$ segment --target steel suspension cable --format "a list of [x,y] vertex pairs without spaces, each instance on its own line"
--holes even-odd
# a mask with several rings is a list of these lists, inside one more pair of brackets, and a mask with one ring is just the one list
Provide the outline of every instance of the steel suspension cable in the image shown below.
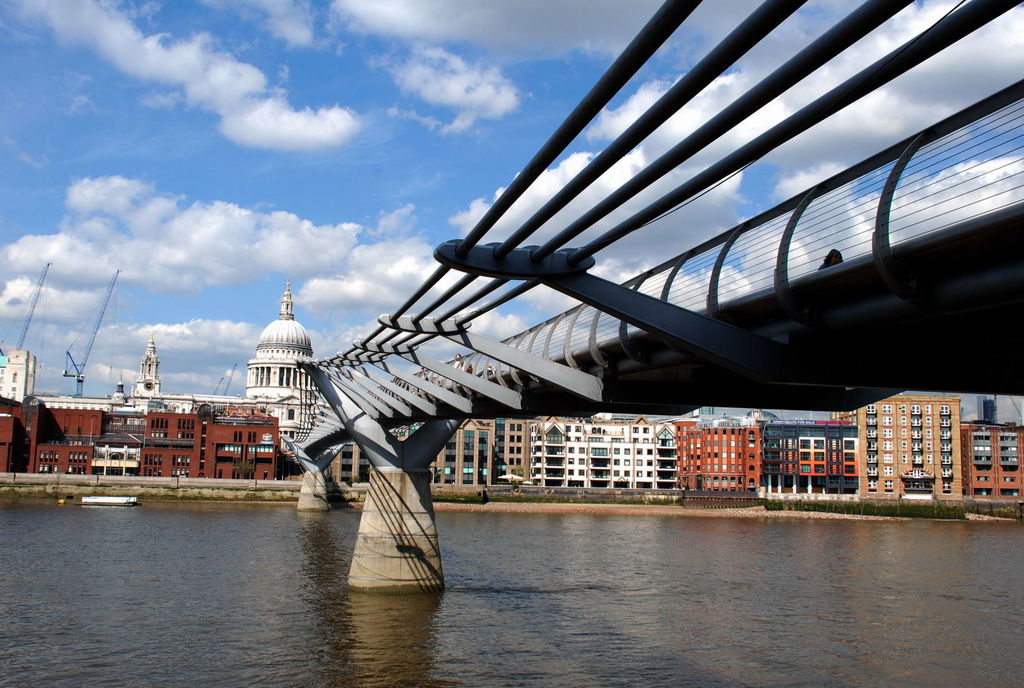
[[560,248],[643,190],[713,143],[719,138],[882,24],[909,4],[913,0],[869,0],[851,13],[681,141],[533,252],[533,261],[539,261]]
[[501,260],[568,204],[615,164],[683,107],[801,6],[807,0],[767,0],[671,87],[664,95],[577,174],[495,250],[494,257]]
[[1019,4],[1013,0],[975,0],[965,7],[949,13],[922,33],[803,108],[796,113],[699,173],[677,188],[569,255],[569,264],[576,264],[634,231],[723,177],[752,162],[883,85]]
[[700,0],[667,0],[648,22],[548,140],[504,191],[457,247],[457,255],[464,257],[511,206],[565,149],[650,58],[693,11],[700,4]]

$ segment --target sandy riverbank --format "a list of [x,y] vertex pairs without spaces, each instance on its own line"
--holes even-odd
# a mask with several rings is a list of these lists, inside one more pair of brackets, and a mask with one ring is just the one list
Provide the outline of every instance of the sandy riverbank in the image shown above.
[[434,509],[439,512],[520,513],[596,514],[642,516],[678,516],[707,518],[812,519],[868,520],[912,520],[905,518],[841,514],[804,511],[768,511],[763,507],[706,509],[669,505],[601,504],[579,503],[535,503],[491,502],[485,505],[453,502],[434,502]]
[[[739,518],[801,520],[816,519],[839,520],[894,521],[921,520],[902,517],[878,516],[806,511],[770,511],[761,506],[745,508],[702,509],[671,505],[599,504],[587,503],[539,503],[491,502],[486,505],[454,502],[434,502],[436,512],[515,513],[598,514],[615,515],[714,518]],[[1012,520],[985,515],[968,513],[967,520],[1008,521]]]

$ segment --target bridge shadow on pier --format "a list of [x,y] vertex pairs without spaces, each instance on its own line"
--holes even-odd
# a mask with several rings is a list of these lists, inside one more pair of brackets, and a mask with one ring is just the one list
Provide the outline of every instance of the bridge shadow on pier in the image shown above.
[[441,599],[441,595],[389,595],[350,591],[347,582],[353,542],[338,537],[334,531],[334,517],[329,513],[301,513],[300,537],[303,556],[300,587],[311,613],[308,654],[311,675],[316,676],[313,686],[442,687],[452,683],[434,678],[436,667],[433,659],[436,654],[435,619]]

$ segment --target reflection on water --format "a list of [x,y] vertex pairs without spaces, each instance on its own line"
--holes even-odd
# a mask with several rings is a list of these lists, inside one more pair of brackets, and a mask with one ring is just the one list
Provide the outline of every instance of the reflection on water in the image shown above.
[[22,500],[0,502],[0,685],[50,686],[113,685],[497,686],[941,686],[1022,684],[1024,552],[1019,524],[966,523],[736,520],[584,515],[438,514],[449,587],[442,595],[387,596],[349,592],[346,583],[359,512],[301,513],[285,507],[148,503],[135,510],[89,509]]
[[408,595],[379,595],[363,592],[352,592],[346,600],[352,626],[350,660],[355,667],[359,685],[372,686],[437,686],[451,683],[433,680],[434,634],[434,622],[440,599],[438,594]]
[[301,569],[307,584],[305,600],[314,613],[315,627],[321,650],[313,653],[318,681],[324,685],[395,686],[440,686],[448,683],[431,680],[433,649],[433,621],[440,602],[440,595],[378,595],[346,590],[346,580],[351,554],[333,534],[331,514],[309,512],[301,514],[300,537],[304,557]]

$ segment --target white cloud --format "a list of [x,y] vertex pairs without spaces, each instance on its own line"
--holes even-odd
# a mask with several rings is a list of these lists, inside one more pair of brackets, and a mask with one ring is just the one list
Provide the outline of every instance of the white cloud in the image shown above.
[[186,203],[184,198],[162,193],[141,180],[112,176],[78,180],[68,188],[66,203],[69,211],[57,234],[26,235],[0,249],[0,263],[12,274],[28,274],[47,259],[61,266],[60,276],[72,284],[95,284],[95,274],[109,274],[121,267],[121,279],[154,291],[194,292],[206,285],[244,284],[269,271],[301,276],[326,273],[342,262],[356,241],[360,226],[353,223],[320,226],[285,211],[260,212],[223,201]]
[[376,226],[367,231],[367,236],[378,238],[390,237],[391,238],[403,236],[411,231],[416,224],[415,207],[412,203],[408,203],[390,212],[381,212]]
[[791,172],[782,177],[775,186],[774,195],[779,201],[786,200],[810,189],[815,185],[837,174],[847,167],[835,162],[823,162],[823,163]]
[[442,132],[462,132],[469,128],[479,118],[497,119],[517,109],[519,104],[518,89],[496,68],[469,64],[459,56],[438,47],[417,46],[408,60],[391,66],[390,70],[398,86],[404,91],[415,95],[426,102],[457,110],[457,115],[452,122],[442,128]]
[[472,42],[500,51],[521,53],[558,51],[574,48],[613,54],[630,41],[661,3],[657,0],[635,0],[627,3],[620,0],[562,0],[555,2],[544,0],[434,0],[412,3],[401,0],[333,0],[332,8],[352,29],[406,39],[433,42]]
[[444,125],[441,121],[433,117],[421,114],[414,110],[405,110],[401,109],[396,106],[392,106],[386,111],[389,117],[409,120],[417,122],[421,124],[431,131],[439,129]]
[[[34,317],[38,318],[45,313],[48,322],[79,325],[83,318],[83,314],[95,311],[98,305],[96,291],[88,289],[60,288],[48,282],[43,287],[40,293],[39,303],[43,307],[38,309]],[[35,289],[36,279],[23,276],[10,279],[4,283],[0,296],[0,321],[18,322],[19,327],[27,313],[30,302]],[[41,261],[39,267],[46,261]]]
[[314,27],[313,14],[308,0],[202,0],[208,5],[224,10],[234,10],[242,14],[255,13],[262,17],[268,31],[274,36],[284,41],[291,47],[308,47],[314,44]]
[[33,156],[23,149],[15,139],[7,137],[2,140],[14,153],[17,158],[22,162],[34,168],[39,169],[45,167],[48,163],[48,159],[44,156]]
[[348,141],[359,130],[359,118],[350,110],[339,105],[298,109],[292,108],[282,90],[269,88],[265,76],[259,69],[217,49],[208,34],[198,34],[186,40],[172,40],[165,34],[144,35],[125,14],[95,0],[20,0],[24,14],[44,19],[63,41],[88,45],[124,73],[141,80],[181,89],[188,104],[217,114],[220,118],[220,130],[226,137],[242,145],[289,151],[315,150],[338,146]]
[[305,281],[298,294],[298,300],[315,314],[324,316],[356,311],[375,315],[398,306],[436,269],[437,264],[432,257],[433,248],[420,238],[415,237],[358,245],[350,253],[340,273],[330,277],[318,277]]

